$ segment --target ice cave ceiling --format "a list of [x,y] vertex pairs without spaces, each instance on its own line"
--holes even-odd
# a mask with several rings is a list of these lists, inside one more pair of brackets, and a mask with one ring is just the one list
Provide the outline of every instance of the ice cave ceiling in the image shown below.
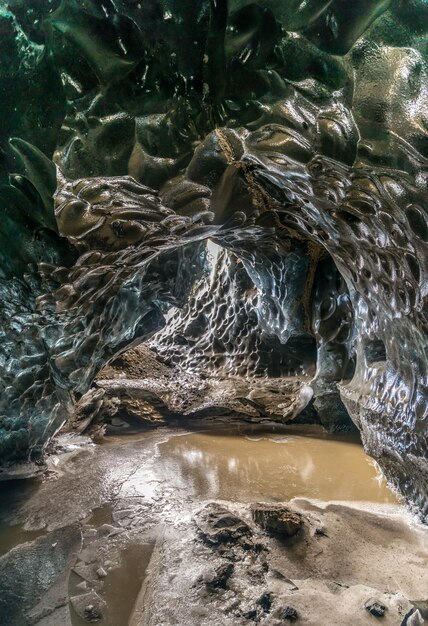
[[[304,404],[311,400],[329,429],[340,428],[350,416],[360,431],[365,447],[411,504],[428,516],[427,180],[428,172],[428,1],[420,0],[149,0],[9,0],[0,5],[0,294],[0,460],[3,465],[39,455],[104,365],[127,347],[155,335],[156,349],[188,370],[199,368],[213,376],[266,377],[304,376],[310,381]],[[207,266],[207,241],[218,250],[216,260]],[[164,322],[169,308],[180,308],[171,325]]]

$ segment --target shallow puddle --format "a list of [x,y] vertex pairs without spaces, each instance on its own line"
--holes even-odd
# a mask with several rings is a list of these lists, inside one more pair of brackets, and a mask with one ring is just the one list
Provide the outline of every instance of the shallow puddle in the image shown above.
[[239,429],[235,432],[214,430],[190,433],[170,438],[159,446],[158,473],[163,474],[170,487],[185,491],[192,499],[221,499],[247,503],[259,500],[270,501],[283,501],[297,496],[327,500],[365,501],[383,503],[396,503],[397,499],[380,475],[373,460],[365,454],[361,444],[351,437],[343,436],[337,438],[326,435],[314,428],[296,429],[288,427],[252,427]]
[[37,490],[38,484],[37,479],[28,479],[24,480],[16,480],[0,482],[0,557],[16,546],[33,540],[47,532],[44,529],[31,531],[25,529],[23,524],[18,524],[14,523],[14,513],[23,501]]
[[124,549],[121,556],[121,564],[119,568],[114,569],[109,572],[105,580],[104,587],[101,595],[107,603],[108,607],[103,623],[106,626],[117,626],[120,624],[127,624],[133,609],[148,567],[155,543],[149,544],[131,545]]
[[46,533],[44,530],[32,531],[27,531],[20,525],[9,525],[5,523],[0,523],[0,557],[16,546],[33,540]]
[[[102,626],[124,626],[128,623],[143,582],[154,547],[154,542],[141,544],[131,544],[122,550],[119,567],[109,570],[99,595],[107,602],[107,607],[103,613]],[[85,626],[88,622],[77,615],[70,603],[70,618],[73,626]],[[73,590],[73,582],[77,584],[81,580],[76,576],[71,585],[71,595],[78,592],[77,588]]]

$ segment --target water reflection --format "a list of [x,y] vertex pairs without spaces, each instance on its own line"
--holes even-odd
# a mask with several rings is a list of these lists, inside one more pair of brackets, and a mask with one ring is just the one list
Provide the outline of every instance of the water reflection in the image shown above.
[[282,501],[298,496],[332,500],[384,502],[396,502],[396,498],[379,476],[375,464],[365,454],[359,442],[343,438],[335,439],[313,431],[311,435],[304,431],[300,432],[254,428],[248,432],[214,431],[197,432],[173,437],[160,445],[156,469],[169,486],[191,498],[236,500],[242,502],[250,502],[259,500]]

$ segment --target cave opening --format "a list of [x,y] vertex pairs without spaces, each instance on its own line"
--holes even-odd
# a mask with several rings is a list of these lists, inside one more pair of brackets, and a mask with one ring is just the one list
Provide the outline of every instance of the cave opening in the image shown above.
[[[109,376],[133,377],[140,367],[138,361],[155,360],[170,369],[163,372],[161,394],[154,383],[148,386],[146,400],[166,415],[175,416],[182,415],[183,395],[189,405],[199,397],[201,381],[205,381],[205,399],[200,407],[197,401],[192,410],[187,407],[184,415],[198,417],[217,414],[275,420],[279,423],[299,421],[321,424],[328,432],[357,431],[340,397],[340,385],[350,381],[355,371],[354,326],[353,310],[346,284],[330,255],[326,251],[312,270],[306,246],[289,240],[286,254],[262,250],[229,250],[209,239],[203,245],[199,256],[201,267],[200,277],[191,288],[187,300],[179,307],[171,306],[166,309],[164,326],[127,355],[126,350],[99,374],[96,384],[107,389]],[[173,389],[179,377],[183,383],[181,391],[174,390],[175,402],[171,403],[168,376]],[[125,400],[123,412],[135,427],[137,421]],[[141,378],[156,377],[141,367]],[[118,400],[114,412],[120,413]]]

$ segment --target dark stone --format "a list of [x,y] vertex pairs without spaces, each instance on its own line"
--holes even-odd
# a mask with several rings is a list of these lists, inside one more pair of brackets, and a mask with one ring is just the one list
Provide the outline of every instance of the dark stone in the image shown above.
[[101,611],[93,605],[88,605],[84,610],[84,619],[90,622],[94,622],[99,620],[103,618]]
[[87,593],[71,597],[71,603],[74,610],[81,619],[90,622],[95,622],[100,621],[103,617],[103,613],[107,606],[105,601],[93,590],[92,590]]
[[366,610],[372,615],[375,617],[380,618],[384,616],[387,609],[387,607],[381,603],[375,600],[371,599],[365,605]]
[[291,537],[297,534],[299,530],[303,527],[304,519],[302,515],[292,511],[281,505],[259,504],[252,505],[252,514],[254,521],[258,524],[265,530],[273,534],[277,534],[286,537]]
[[256,604],[260,606],[264,613],[269,613],[271,610],[274,598],[273,594],[270,592],[264,592],[261,597],[257,600]]
[[205,584],[208,589],[227,589],[228,587],[229,580],[233,573],[234,569],[234,565],[231,563],[226,563],[216,568],[214,572],[207,575],[204,580]]
[[201,538],[206,544],[213,547],[217,547],[223,544],[239,544],[245,547],[248,545],[248,540],[251,539],[252,532],[248,524],[227,509],[216,503],[211,503],[204,508],[199,514],[197,518],[198,531]]
[[243,617],[244,617],[249,620],[253,621],[257,621],[258,617],[258,613],[257,609],[253,608],[252,608],[243,613]]
[[285,608],[281,610],[280,618],[287,621],[291,622],[295,622],[298,618],[298,613],[294,608],[290,606],[286,606]]

